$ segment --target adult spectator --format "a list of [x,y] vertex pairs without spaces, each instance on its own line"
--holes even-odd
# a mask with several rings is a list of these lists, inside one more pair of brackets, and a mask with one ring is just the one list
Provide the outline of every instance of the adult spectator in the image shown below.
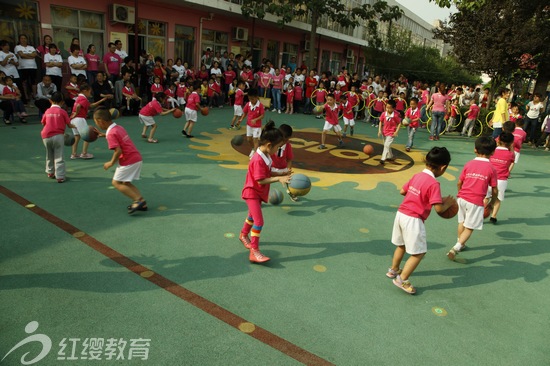
[[118,79],[120,75],[122,59],[120,57],[116,52],[116,47],[113,42],[109,42],[108,47],[109,51],[105,54],[103,58],[103,62],[105,66],[105,70],[107,79],[113,83],[115,83]]
[[227,70],[228,57],[228,53],[229,52],[225,51],[220,58],[219,64],[223,71]]
[[4,40],[0,40],[0,71],[4,72],[5,76],[11,76],[15,83],[19,85],[20,76],[17,69],[19,65],[19,61],[16,55],[12,52],[10,52],[10,47],[8,41]]
[[439,136],[441,131],[445,128],[445,123],[444,119],[445,115],[450,109],[450,97],[446,93],[446,87],[444,83],[440,83],[438,92],[432,95],[430,100],[425,109],[428,110],[433,106],[432,113],[432,135],[428,138],[431,140],[439,140]]
[[52,83],[52,79],[48,74],[42,77],[42,82],[38,83],[36,87],[36,99],[34,103],[39,110],[39,119],[42,115],[51,105],[50,100],[53,93],[57,91],[56,85]]
[[123,60],[124,61],[121,66],[124,66],[125,62],[125,58],[129,56],[128,55],[126,51],[122,49],[122,44],[121,40],[115,40],[114,45],[115,43],[115,53],[120,56],[121,60]]
[[104,98],[107,98],[101,105],[109,109],[113,107],[113,103],[115,96],[113,91],[113,87],[111,85],[106,79],[106,75],[103,71],[99,71],[96,76],[96,81],[92,84],[92,88],[94,97],[94,102],[97,102]]
[[34,95],[36,95],[36,77],[38,69],[36,62],[37,51],[34,47],[28,44],[28,37],[24,34],[19,35],[19,43],[14,50],[19,59],[19,64],[18,68],[21,80],[21,96],[22,100],[25,105],[28,101],[32,100]]
[[70,47],[69,45],[69,50],[70,54],[72,54],[72,50],[73,46],[77,46],[79,47],[79,51],[78,56],[83,56],[83,51],[80,46],[80,43],[79,38],[75,37],[74,37],[71,42]]
[[123,60],[124,64],[121,68],[121,75],[124,75],[128,71],[131,75],[131,82],[137,85],[137,77],[134,59],[129,56],[128,56]]
[[56,86],[58,91],[61,91],[62,81],[62,69],[63,61],[61,56],[58,51],[56,44],[50,43],[48,50],[50,52],[44,55],[44,62],[46,69],[46,75],[50,76],[53,82]]
[[95,45],[91,44],[87,47],[87,52],[84,57],[86,61],[87,65],[86,73],[89,84],[93,84],[97,75],[99,71],[100,56],[96,53],[96,49]]
[[[49,35],[44,35],[43,40],[43,44],[37,47],[36,49],[39,56],[42,60],[41,69],[42,67],[42,75],[46,75],[46,66],[44,63],[44,58],[48,53],[49,55],[49,50],[50,44],[54,43],[53,42],[52,37]],[[56,52],[59,53],[59,51]]]
[[176,60],[176,64],[172,67],[178,72],[178,80],[180,80],[186,76],[186,69],[184,65],[182,64],[182,60],[181,58],[177,58]]
[[296,69],[297,68],[296,57],[292,56],[290,60],[290,62],[288,62],[287,67],[289,67],[291,71],[292,74]]
[[201,58],[201,64],[205,66],[207,68],[205,69],[210,69],[212,65],[213,60],[212,56],[212,52],[210,48],[209,49],[208,47]]
[[87,69],[87,65],[86,61],[83,56],[80,56],[81,49],[79,45],[71,45],[71,56],[68,57],[68,63],[70,67],[71,74],[77,76],[77,79],[81,74],[83,78],[87,78],[86,69]]

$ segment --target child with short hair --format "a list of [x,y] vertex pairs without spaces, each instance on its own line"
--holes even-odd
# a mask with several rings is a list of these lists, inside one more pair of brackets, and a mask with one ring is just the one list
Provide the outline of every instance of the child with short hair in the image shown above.
[[344,137],[346,137],[346,133],[349,125],[350,127],[350,135],[353,136],[355,123],[354,116],[354,106],[352,102],[350,102],[350,98],[345,94],[340,97],[340,104],[342,108],[343,114],[344,127],[342,135]]
[[161,78],[157,76],[156,75],[153,79],[154,82],[153,83],[150,88],[152,96],[155,97],[156,94],[159,93],[164,92],[164,89],[161,83]]
[[286,97],[286,104],[287,106],[285,114],[293,114],[294,112],[294,97],[295,95],[294,88],[291,82],[289,84],[285,93]]
[[185,113],[186,123],[181,133],[187,138],[193,138],[192,132],[194,125],[198,120],[198,116],[197,112],[201,107],[201,98],[199,92],[201,89],[201,80],[195,80],[189,89],[191,93],[189,94],[186,105],[185,109]]
[[14,97],[11,99],[11,103],[13,111],[17,114],[21,123],[27,123],[26,118],[28,115],[26,112],[25,106],[21,98],[21,93],[17,85],[13,82],[13,78],[10,76],[5,76],[4,81],[5,85],[3,89],[2,95],[6,96],[11,95]]
[[300,113],[300,107],[302,103],[303,99],[303,88],[300,82],[296,80],[294,88],[294,96],[293,111],[297,113]]
[[475,103],[475,99],[471,99],[470,102],[470,106],[468,110],[464,114],[466,117],[461,135],[461,136],[465,136],[467,132],[467,137],[471,137],[473,129],[480,111],[480,109]]
[[183,106],[186,104],[186,100],[188,92],[187,86],[186,86],[184,78],[181,78],[179,82],[177,82],[176,97],[179,106]]
[[488,187],[492,187],[492,197],[487,206],[492,208],[498,196],[497,178],[497,174],[489,159],[496,149],[496,142],[492,137],[482,136],[475,140],[475,150],[476,158],[465,164],[460,176],[457,184],[458,188],[457,202],[459,207],[458,216],[458,236],[456,244],[451,248],[447,255],[450,260],[454,260],[457,255],[466,247],[466,243],[471,236],[474,230],[482,230],[483,225],[484,205],[484,200]]
[[228,128],[233,129],[235,128],[235,123],[243,114],[243,110],[244,98],[245,94],[244,92],[245,84],[243,81],[239,81],[238,86],[235,92],[234,111],[234,115],[231,121],[230,127]]
[[77,82],[77,75],[72,74],[69,78],[69,82],[65,85],[65,89],[67,93],[67,98],[65,98],[65,104],[66,104],[68,108],[73,108],[75,102],[80,92],[80,89]]
[[405,114],[405,118],[408,122],[407,127],[408,141],[406,145],[406,151],[409,152],[413,146],[414,142],[414,136],[419,126],[420,120],[420,108],[418,108],[418,98],[414,97],[410,101],[410,107],[406,110]]
[[517,164],[519,160],[521,148],[522,148],[522,144],[526,141],[527,137],[527,133],[524,131],[523,126],[524,122],[522,118],[515,120],[515,126],[516,126],[513,132],[514,138],[514,144],[513,144],[515,155],[515,164]]
[[[415,174],[401,189],[399,193],[405,197],[397,212],[393,226],[391,242],[396,246],[393,257],[391,266],[386,274],[387,277],[392,278],[395,285],[409,294],[415,294],[416,290],[410,282],[409,278],[417,267],[427,251],[426,232],[424,222],[429,216],[433,206],[438,214],[443,212],[456,202],[454,197],[448,196],[442,199],[440,185],[436,178],[444,174],[451,160],[450,152],[444,147],[433,147],[426,156],[425,161],[426,167],[422,172]],[[403,268],[399,268],[405,253],[410,255]]]
[[136,186],[131,182],[134,180],[139,180],[142,166],[142,157],[124,128],[112,121],[110,112],[105,108],[98,108],[94,113],[94,123],[101,129],[107,131],[104,133],[100,133],[99,136],[105,136],[110,150],[114,150],[111,160],[103,164],[104,169],[107,170],[118,162],[112,181],[113,186],[120,192],[130,198],[132,202],[127,208],[128,214],[132,214],[137,211],[147,211],[147,203]]
[[351,106],[353,111],[353,116],[354,118],[358,110],[359,102],[359,96],[356,92],[357,89],[355,85],[351,85],[353,86],[350,86],[350,90],[347,94],[347,99]]
[[450,113],[447,128],[447,132],[455,131],[454,130],[454,126],[456,126],[456,120],[460,112],[459,105],[459,100],[457,99],[452,99],[450,109]]
[[245,106],[243,110],[243,114],[239,119],[237,123],[237,128],[239,128],[241,123],[246,116],[247,118],[247,130],[246,132],[247,140],[251,149],[249,156],[252,159],[259,146],[259,142],[262,132],[262,120],[265,114],[265,109],[262,103],[259,102],[258,92],[255,88],[251,88],[248,93],[249,102]]
[[[292,127],[286,124],[282,124],[279,129],[283,137],[283,145],[278,149],[276,153],[271,155],[272,162],[271,171],[273,176],[287,175],[292,173],[292,161],[294,157],[290,141],[293,131]],[[292,201],[298,201],[298,197],[292,194],[289,189],[288,184],[283,183],[287,193]]]
[[74,128],[70,121],[69,116],[65,110],[60,107],[63,102],[63,95],[59,92],[55,92],[50,96],[51,107],[46,110],[43,115],[41,121],[43,127],[41,134],[46,151],[46,173],[49,179],[57,179],[58,184],[65,182],[65,164],[63,155],[64,147],[64,133],[67,126]]
[[395,106],[395,100],[388,100],[385,106],[386,110],[380,115],[379,120],[380,121],[379,126],[378,137],[383,136],[384,142],[384,149],[380,160],[380,164],[384,165],[386,160],[391,161],[395,160],[392,153],[391,149],[391,145],[396,137],[398,136],[398,133],[401,126],[401,119],[398,113],[394,110]]
[[[239,240],[244,244],[245,248],[250,250],[249,259],[251,263],[264,263],[270,260],[270,258],[262,254],[259,249],[260,236],[264,223],[261,207],[261,203],[268,201],[270,183],[279,182],[287,185],[290,181],[290,175],[272,176],[271,170],[272,160],[270,156],[276,153],[283,143],[283,137],[280,131],[275,128],[273,120],[266,125],[259,138],[258,147],[256,153],[252,157],[250,161],[242,194],[242,198],[246,203],[248,207],[248,214],[240,233]],[[258,93],[256,89],[251,89],[249,93],[257,103]],[[251,232],[251,238],[248,236]]]
[[[326,95],[328,94],[325,88],[324,83],[321,82],[318,89],[314,90],[314,91],[312,95],[312,99],[315,98],[315,105],[317,106],[324,105],[326,101]],[[318,119],[321,119],[323,115],[319,115],[315,117]]]
[[341,106],[337,105],[333,94],[327,94],[327,102],[324,104],[325,122],[322,133],[321,143],[318,148],[321,149],[326,149],[325,143],[327,131],[333,130],[338,139],[338,146],[343,146],[342,136],[341,133],[342,129],[339,124],[338,117],[339,111],[341,110]]
[[404,92],[400,92],[398,97],[395,100],[396,104],[396,108],[395,108],[399,113],[402,119],[405,115],[406,105],[405,94]]
[[131,80],[127,80],[122,90],[123,97],[126,103],[127,110],[129,111],[133,108],[131,108],[132,101],[136,101],[136,105],[138,100],[141,108],[141,103],[142,99],[137,95],[133,87]]
[[[497,214],[500,208],[501,203],[504,199],[508,178],[513,167],[515,159],[515,155],[511,148],[514,141],[514,136],[509,132],[502,132],[499,137],[497,146],[494,153],[489,159],[496,171],[497,175],[497,181],[498,195],[493,207],[490,217],[490,223],[497,224]],[[492,195],[492,191],[488,190],[485,202],[488,202]]]
[[379,91],[378,96],[372,103],[373,103],[372,109],[373,109],[372,113],[373,117],[373,126],[375,127],[379,127],[381,114],[383,113],[386,107],[386,102],[384,98],[384,93],[383,91]]
[[[153,138],[157,128],[157,125],[153,117],[159,114],[162,115],[166,115],[173,112],[175,108],[170,109],[166,109],[161,106],[165,103],[167,96],[162,92],[155,93],[151,101],[140,110],[138,117],[140,122],[144,125],[141,136],[143,138],[147,138],[147,143],[158,143],[158,139]],[[150,126],[151,129],[147,137],[147,130]]]

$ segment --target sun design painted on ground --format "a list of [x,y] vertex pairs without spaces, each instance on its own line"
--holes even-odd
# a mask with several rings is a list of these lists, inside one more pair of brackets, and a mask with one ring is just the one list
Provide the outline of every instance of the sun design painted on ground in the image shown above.
[[[294,173],[301,173],[307,175],[312,181],[312,185],[318,187],[330,187],[345,182],[355,183],[358,190],[371,190],[376,188],[379,183],[392,183],[399,189],[415,174],[426,168],[423,162],[425,151],[406,152],[403,145],[396,144],[392,145],[393,151],[396,158],[395,162],[387,162],[384,166],[380,165],[380,159],[383,148],[382,140],[361,136],[348,137],[344,139],[345,146],[341,147],[336,146],[337,141],[335,135],[327,135],[327,150],[318,150],[321,135],[318,129],[295,129],[291,141],[294,153],[293,168]],[[201,133],[206,139],[194,139],[204,145],[190,144],[191,148],[212,154],[197,154],[198,157],[219,162],[222,168],[244,170],[248,169],[250,147],[246,141],[240,146],[236,146],[231,143],[233,137],[245,134],[244,129],[236,131],[219,128],[217,133]],[[363,148],[366,144],[373,145],[374,153],[370,156],[363,152]],[[446,172],[442,177],[450,181],[454,181],[456,177]],[[453,166],[448,170],[457,171]]]

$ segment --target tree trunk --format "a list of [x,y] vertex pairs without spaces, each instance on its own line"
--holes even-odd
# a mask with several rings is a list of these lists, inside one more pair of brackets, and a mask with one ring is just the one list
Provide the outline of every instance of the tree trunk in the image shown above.
[[319,15],[317,10],[313,9],[311,12],[311,30],[309,40],[310,48],[308,52],[308,64],[307,62],[308,70],[308,74],[310,70],[316,68],[315,62],[316,48],[316,35],[318,24],[319,19]]
[[539,73],[536,82],[534,93],[539,93],[543,97],[540,99],[544,100],[546,96],[547,91],[547,87],[550,80],[550,67],[545,67],[543,66],[539,71]]

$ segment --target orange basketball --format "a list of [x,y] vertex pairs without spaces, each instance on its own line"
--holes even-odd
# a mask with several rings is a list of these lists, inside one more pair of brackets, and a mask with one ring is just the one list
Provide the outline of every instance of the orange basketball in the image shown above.
[[484,218],[488,218],[491,215],[492,211],[492,207],[488,206],[485,206],[484,211]]
[[209,109],[208,107],[205,107],[201,108],[201,113],[203,116],[207,116],[209,113]]
[[455,201],[448,209],[440,213],[438,213],[440,217],[447,219],[449,219],[455,217],[457,214],[459,209],[458,205],[459,204]]
[[364,146],[363,151],[366,154],[370,156],[374,153],[374,149],[372,145],[368,145],[368,144]]
[[174,108],[173,114],[174,118],[181,118],[183,114],[182,110],[177,108],[175,110]]

